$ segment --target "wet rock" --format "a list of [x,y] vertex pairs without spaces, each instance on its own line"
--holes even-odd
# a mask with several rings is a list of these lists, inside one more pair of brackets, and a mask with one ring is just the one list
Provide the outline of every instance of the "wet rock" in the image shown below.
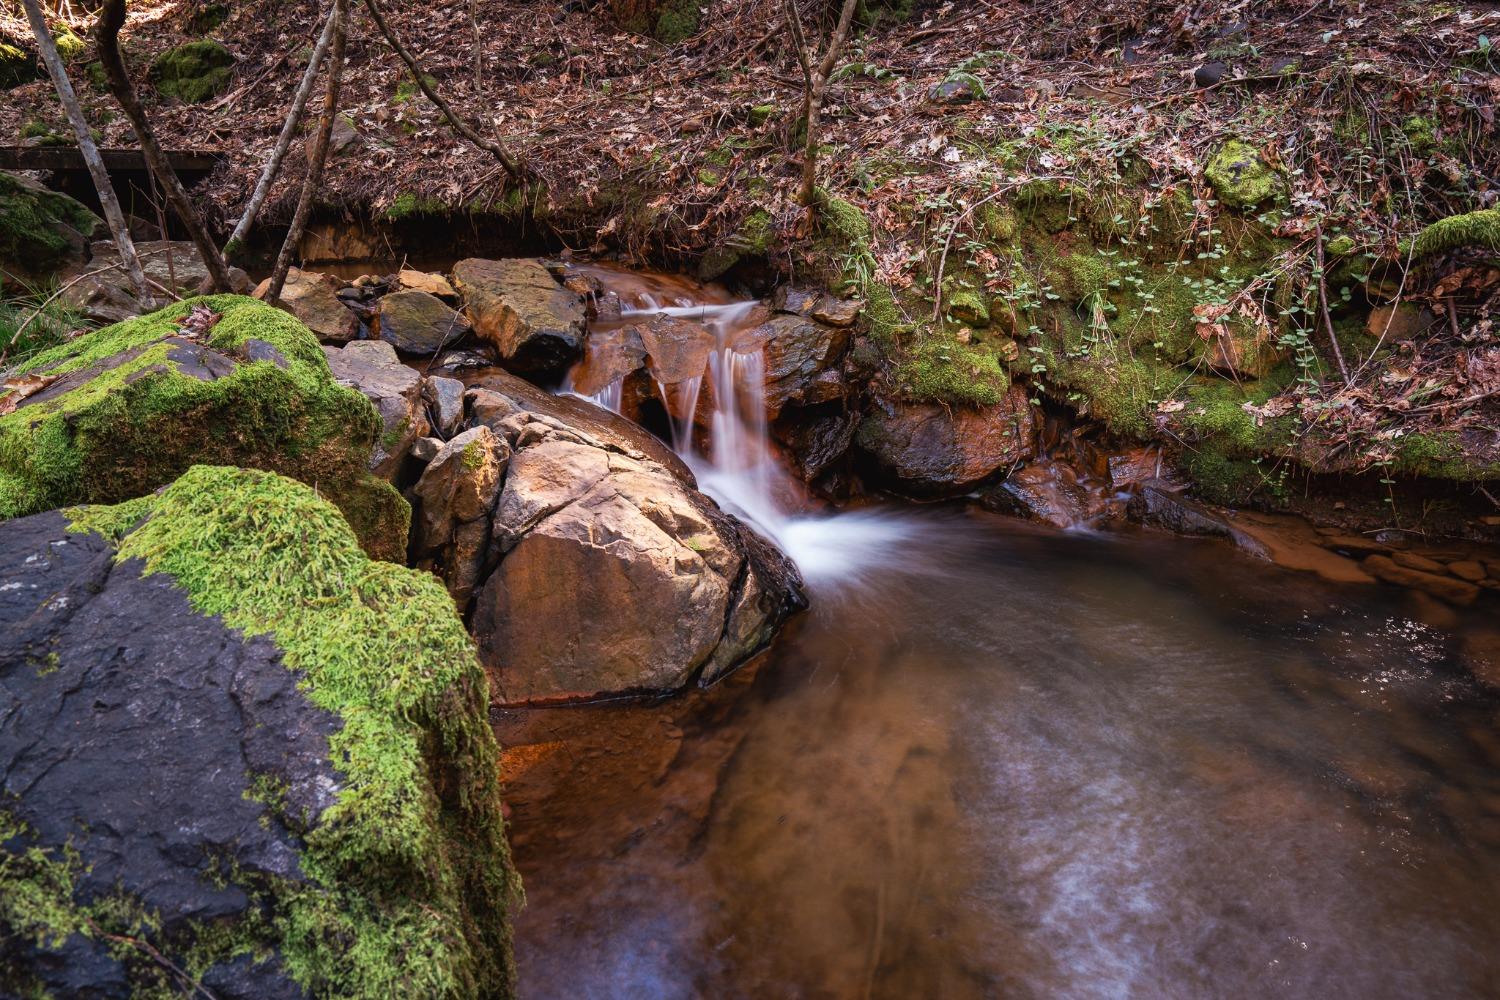
[[[90,240],[103,226],[103,222],[81,203],[62,193],[53,191],[21,175],[0,171],[0,219],[27,220],[26,224],[0,226],[0,268],[8,274],[38,282],[57,272],[81,269],[86,258]],[[34,67],[34,61],[28,58],[24,61],[29,69]],[[0,41],[0,56],[9,47]]]
[[1210,368],[1224,376],[1250,380],[1265,377],[1286,359],[1288,352],[1277,345],[1270,329],[1259,323],[1244,321],[1232,316],[1225,316],[1212,322],[1199,321],[1198,328],[1199,335],[1205,338],[1202,358]]
[[1019,468],[1002,482],[981,494],[981,504],[993,510],[1060,528],[1068,528],[1088,523],[1106,511],[1108,495],[1076,470],[1062,463],[1043,461]]
[[658,438],[631,420],[575,398],[547,393],[519,378],[497,370],[476,377],[465,395],[470,424],[483,424],[503,435],[507,433],[503,422],[518,414],[530,414],[527,419],[548,418],[560,426],[578,428],[610,450],[640,461],[647,461],[668,470],[678,481],[691,488],[697,485],[693,474],[676,454]]
[[1209,508],[1187,498],[1176,488],[1148,481],[1143,483],[1127,504],[1127,516],[1135,522],[1163,529],[1180,535],[1231,538],[1235,533],[1227,520]]
[[354,341],[342,348],[323,347],[330,370],[338,381],[359,391],[373,404],[380,418],[381,430],[369,460],[370,470],[383,479],[393,480],[413,442],[431,431],[422,402],[422,376],[413,369],[401,363],[393,347],[384,341]]
[[460,261],[452,270],[453,282],[463,300],[465,312],[479,335],[495,345],[504,364],[512,370],[529,373],[561,373],[580,353],[584,336],[585,310],[583,297],[562,287],[543,264],[535,259],[489,260],[472,258]]
[[653,379],[662,384],[670,386],[703,376],[707,370],[709,357],[716,344],[713,334],[700,324],[687,320],[658,314],[635,328],[646,353],[646,365]]
[[839,298],[817,290],[799,289],[792,286],[780,286],[773,297],[772,306],[776,311],[801,315],[832,326],[847,327],[854,325],[863,304],[856,300]]
[[[380,427],[377,415],[364,398],[338,386],[313,335],[290,315],[247,297],[218,296],[183,301],[120,326],[102,328],[27,361],[27,373],[56,379],[0,419],[0,518],[27,514],[70,503],[108,503],[146,494],[174,479],[193,464],[205,461],[274,470],[315,485],[342,508],[364,541],[382,558],[404,552],[409,512],[397,492],[366,472]],[[187,322],[195,309],[219,319],[206,327]]]
[[948,407],[933,403],[916,403],[880,398],[858,428],[856,442],[900,488],[922,495],[952,495],[962,493],[1031,456],[1035,428],[1029,400],[1023,390],[1014,387],[1001,403],[984,408]]
[[[322,340],[338,343],[345,343],[353,339],[358,331],[358,318],[339,297],[339,282],[330,276],[294,268],[289,269],[279,300],[272,304],[292,314]],[[255,288],[252,297],[264,300],[271,280],[267,279]]]
[[583,395],[594,396],[616,381],[621,380],[645,365],[646,349],[637,326],[625,326],[603,331],[591,331],[587,339],[582,360],[571,372],[573,390]]
[[528,702],[583,698],[618,692],[674,690],[696,680],[711,681],[760,647],[788,614],[804,603],[795,571],[780,554],[665,467],[641,452],[624,453],[613,443],[589,432],[601,423],[569,424],[547,415],[518,408],[498,423],[514,450],[492,524],[499,563],[475,598],[473,633],[503,702]]
[[435,296],[423,291],[407,290],[392,293],[381,298],[378,305],[378,323],[379,337],[403,353],[420,356],[432,356],[465,335],[471,330],[467,320]]
[[424,292],[449,302],[457,301],[457,293],[450,282],[443,275],[402,268],[397,275],[400,287],[405,290]]
[[768,416],[773,419],[787,406],[798,405],[804,406],[841,400],[848,395],[849,390],[839,369],[850,342],[848,329],[828,325],[794,315],[777,315],[741,337],[745,346],[759,345],[763,351],[765,370],[765,399]]
[[794,461],[798,472],[804,481],[811,482],[834,465],[848,453],[860,420],[859,414],[852,412],[839,412],[820,415],[805,415],[800,413],[794,418],[776,426],[777,435]]
[[1485,580],[1488,574],[1483,564],[1476,560],[1459,560],[1449,563],[1446,568],[1449,572],[1461,579],[1476,583]]
[[[33,906],[5,908],[0,990],[74,997],[135,997],[161,991],[163,962],[186,969],[218,998],[304,998],[287,955],[323,970],[329,995],[355,995],[379,977],[427,983],[445,995],[479,980],[504,991],[513,978],[507,916],[519,903],[518,881],[507,856],[484,678],[446,593],[426,575],[365,558],[339,512],[308,487],[268,473],[199,466],[163,491],[124,508],[52,512],[0,523],[0,881],[9,903],[18,885]],[[121,950],[109,935],[132,937],[160,960],[142,961],[142,948]],[[406,928],[400,949],[388,946],[391,921]],[[207,945],[205,926],[233,947]]]
[[435,367],[452,373],[483,368],[493,367],[498,360],[489,344],[482,347],[473,347],[457,350],[444,351],[439,357]]
[[1365,570],[1382,581],[1418,590],[1451,603],[1461,605],[1471,604],[1479,595],[1480,588],[1473,583],[1443,574],[1430,572],[1400,564],[1391,556],[1376,554],[1366,558],[1362,564]]
[[439,376],[430,376],[425,380],[422,391],[424,400],[429,404],[429,421],[443,438],[451,436],[458,430],[464,416],[464,385],[460,380]]
[[[97,323],[115,323],[152,310],[139,302],[120,262],[118,250],[112,241],[101,241],[92,244],[90,261],[68,277],[83,277],[63,292],[61,300]],[[148,241],[134,244],[147,280],[181,295],[194,295],[208,277],[208,270],[194,245],[186,241]],[[230,275],[237,293],[249,292],[253,286],[247,274],[239,268],[230,268]]]
[[443,580],[458,609],[466,609],[475,586],[479,583],[490,539],[490,516],[499,495],[502,478],[510,456],[510,447],[504,438],[497,438],[489,428],[481,425],[457,435],[440,449],[427,466],[413,491],[417,499],[413,536],[414,548],[419,567],[434,570]]

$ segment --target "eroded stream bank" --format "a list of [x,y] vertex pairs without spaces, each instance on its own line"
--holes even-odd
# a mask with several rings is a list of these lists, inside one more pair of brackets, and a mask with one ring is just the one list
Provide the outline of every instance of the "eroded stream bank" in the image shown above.
[[1234,557],[1215,542],[1043,532],[990,514],[922,510],[914,532],[858,590],[813,589],[813,606],[758,663],[715,689],[659,704],[500,712],[515,855],[529,895],[516,929],[522,993],[531,997],[759,997],[1478,996],[1500,987],[1500,767],[1496,696],[1474,680],[1487,612],[1469,610],[1443,631],[1419,622],[1398,591],[1346,586]]

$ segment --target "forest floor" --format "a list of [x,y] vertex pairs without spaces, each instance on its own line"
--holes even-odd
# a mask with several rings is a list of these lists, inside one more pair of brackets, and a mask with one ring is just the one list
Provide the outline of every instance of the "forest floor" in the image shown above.
[[[832,208],[815,240],[800,234],[796,190],[802,81],[778,0],[708,2],[699,32],[672,46],[618,28],[600,4],[477,0],[435,6],[390,0],[386,14],[441,93],[480,130],[504,138],[541,179],[518,191],[491,157],[453,134],[365,15],[354,18],[342,106],[349,131],[327,174],[324,211],[389,221],[458,214],[480,227],[500,219],[535,227],[552,243],[715,275],[749,261],[879,300],[876,337],[895,391],[954,404],[985,404],[1011,376],[1128,436],[1170,438],[1188,446],[1218,436],[1214,460],[1290,462],[1312,472],[1380,470],[1485,481],[1500,474],[1500,351],[1492,327],[1500,280],[1490,258],[1458,251],[1419,271],[1412,264],[1411,237],[1433,220],[1495,206],[1500,160],[1494,116],[1500,97],[1500,6],[1407,0],[1080,4],[1041,0],[918,1],[910,17],[860,33],[841,55],[824,118],[820,181]],[[206,32],[236,55],[231,87],[203,105],[159,98],[152,115],[166,146],[217,150],[224,159],[197,193],[227,231],[276,135],[320,23],[314,4],[232,3],[226,20]],[[1235,397],[1224,419],[1220,387],[1193,388],[1205,373],[1200,353],[1176,341],[1184,329],[1201,337],[1233,320],[1278,331],[1297,364]],[[1205,170],[1229,140],[1243,140],[1277,176],[1276,208],[1243,221],[1217,200]],[[204,34],[196,5],[133,3],[125,45],[149,98],[146,68],[155,54]],[[0,135],[64,126],[46,81],[12,90],[0,114]],[[1415,331],[1364,336],[1369,308],[1395,300],[1422,311]],[[104,93],[81,88],[106,144],[134,144]],[[1179,277],[1197,296],[1165,330],[1153,280]],[[979,322],[956,307],[970,290],[1025,314],[1019,322]],[[1084,254],[1116,259],[1096,288],[1051,266]],[[288,218],[303,165],[295,154],[265,216],[271,224]],[[1145,222],[1180,205],[1185,215],[1161,248],[1150,244]],[[1062,197],[1064,219],[1040,225],[1024,203]],[[1114,326],[1121,354],[1090,353],[1091,331]],[[1021,208],[1020,226],[993,216],[1000,209]],[[1131,372],[1127,404],[1118,400],[1120,371]],[[0,19],[0,33],[19,37],[18,21]],[[88,50],[74,61],[87,79]],[[933,97],[946,84],[957,100]]]

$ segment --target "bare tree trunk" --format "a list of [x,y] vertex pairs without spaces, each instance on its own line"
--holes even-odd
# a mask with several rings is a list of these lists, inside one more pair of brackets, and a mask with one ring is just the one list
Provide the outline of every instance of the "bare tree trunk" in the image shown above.
[[43,59],[76,137],[80,150],[96,189],[105,217],[131,285],[142,304],[148,308],[154,304],[155,297],[151,292],[128,230],[128,226],[104,165],[37,0],[22,0]]
[[804,116],[806,131],[799,200],[805,210],[804,226],[810,231],[816,212],[816,173],[818,149],[818,134],[822,110],[829,81],[850,29],[858,0],[845,0],[839,18],[821,58],[815,61],[816,53],[806,41],[796,0],[785,0],[786,14],[795,49],[804,77]]
[[306,70],[295,94],[280,134],[241,216],[224,248],[225,258],[231,258],[236,255],[250,232],[276,178],[296,132],[296,128],[305,110],[322,62],[334,33],[335,23],[331,7]]
[[342,70],[344,66],[348,15],[348,0],[336,0],[330,17],[335,23],[324,102],[317,129],[307,150],[307,170],[291,224],[276,261],[265,298],[269,302],[275,302],[281,295],[293,256],[310,214],[313,199],[320,185],[334,119],[338,110]]
[[118,36],[125,19],[125,0],[104,0],[94,31],[100,58],[111,92],[130,121],[139,141],[149,169],[160,185],[169,204],[187,229],[208,270],[207,290],[230,291],[232,284],[224,259],[158,143],[131,83],[119,47]]
[[472,48],[472,56],[475,86],[477,94],[483,96],[483,63],[482,42],[477,9],[478,5],[477,0],[469,0],[468,9],[470,24],[473,37]]
[[366,5],[387,41],[406,65],[423,93],[440,111],[451,126],[470,142],[491,154],[515,181],[524,182],[534,174],[527,165],[518,159],[500,142],[483,137],[453,111],[450,105],[430,86],[411,53],[402,45],[387,22],[377,0],[365,0]]

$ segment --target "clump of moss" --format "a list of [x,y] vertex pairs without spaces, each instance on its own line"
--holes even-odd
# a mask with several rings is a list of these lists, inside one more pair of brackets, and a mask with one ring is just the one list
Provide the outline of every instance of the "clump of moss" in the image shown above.
[[1279,196],[1284,190],[1283,178],[1265,160],[1258,148],[1242,139],[1235,138],[1227,141],[1210,159],[1203,169],[1204,177],[1222,204],[1235,209],[1250,209]]
[[417,216],[439,216],[447,214],[447,207],[441,200],[419,195],[413,192],[402,192],[397,195],[382,214],[389,221],[396,221]]
[[1453,216],[1440,220],[1424,228],[1416,237],[1411,246],[1412,257],[1419,258],[1450,250],[1469,247],[1500,252],[1500,209],[1487,209],[1470,213]]
[[703,280],[712,280],[720,277],[742,261],[765,257],[770,251],[776,236],[774,220],[767,210],[755,207],[742,221],[730,237],[707,252],[699,262],[698,273]]
[[659,41],[672,44],[686,40],[698,32],[701,18],[699,0],[637,0],[628,4],[618,5],[617,9],[622,8],[620,25],[628,31],[649,35]]
[[959,322],[978,327],[988,326],[991,320],[988,304],[984,296],[973,289],[960,289],[952,292],[945,297],[948,314]]
[[[78,530],[102,530],[117,542],[117,560],[142,559],[145,574],[169,575],[197,611],[249,636],[267,635],[282,651],[286,668],[301,675],[301,689],[315,706],[341,717],[344,725],[329,737],[330,762],[342,779],[336,802],[306,830],[299,865],[306,881],[247,887],[271,914],[252,926],[256,946],[275,949],[286,971],[312,995],[342,997],[509,995],[514,976],[508,918],[522,898],[504,835],[498,776],[498,750],[487,721],[488,685],[444,587],[431,575],[367,559],[337,509],[300,483],[270,473],[196,465],[160,493],[116,508],[70,510]],[[68,927],[49,907],[42,915],[43,926]]]
[[[316,487],[342,505],[372,552],[391,559],[403,556],[410,509],[389,484],[370,479],[366,466],[381,424],[371,404],[359,393],[335,383],[315,337],[291,315],[246,297],[226,295],[189,300],[94,332],[34,356],[20,367],[25,372],[71,377],[77,383],[54,397],[21,406],[0,419],[0,517],[17,516],[78,502],[113,502],[144,494],[172,480],[195,462],[212,461],[281,471]],[[201,339],[202,347],[236,361],[231,372],[203,380],[182,372],[183,347],[170,341],[188,312],[200,304],[222,316]],[[282,360],[248,361],[247,342],[254,340],[270,346]]]
[[227,89],[231,81],[235,58],[224,45],[210,39],[199,39],[162,52],[151,64],[150,77],[159,92],[187,103],[202,103],[217,96]]
[[[423,95],[423,90],[416,80],[408,75],[397,83],[394,100],[398,103],[405,103]],[[423,80],[430,89],[436,89],[438,82],[435,77],[428,74],[423,74]]]
[[897,367],[898,383],[903,393],[917,400],[932,400],[957,404],[996,405],[1004,398],[1010,386],[1010,375],[998,356],[981,345],[964,344],[944,336],[932,335],[913,346],[902,358]]
[[79,202],[66,195],[51,191],[15,175],[0,171],[0,268],[14,274],[44,274],[59,267],[70,254],[84,245],[103,222]]
[[35,57],[31,54],[16,46],[0,41],[0,89],[9,89],[39,78],[40,74]]
[[85,41],[70,30],[65,28],[54,36],[54,42],[59,53],[64,61],[70,61],[83,54],[87,47]]

